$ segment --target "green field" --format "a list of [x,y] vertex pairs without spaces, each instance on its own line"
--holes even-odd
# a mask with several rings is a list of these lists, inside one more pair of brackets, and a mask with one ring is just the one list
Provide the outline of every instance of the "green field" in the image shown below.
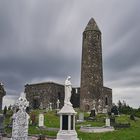
[[[76,128],[78,135],[79,138],[83,140],[140,140],[140,118],[136,118],[136,121],[132,121],[128,115],[121,115],[120,117],[116,117],[116,121],[119,123],[130,123],[131,125],[131,127],[129,128],[122,128],[113,132],[99,133],[84,133],[79,131],[80,126],[82,125],[86,125],[91,124],[91,126],[102,126],[104,125],[104,121],[105,115],[98,115],[96,121],[87,121],[83,123],[77,124],[76,123]],[[36,117],[36,121],[35,119],[36,124],[34,125],[30,125],[29,128],[29,134],[35,134],[39,135],[41,134],[49,136],[56,136],[57,132],[58,131],[51,131],[40,129],[39,129],[37,125],[38,123],[38,114],[43,111],[36,110],[31,113],[34,113]],[[45,113],[44,111],[45,119],[45,124],[46,128],[59,128],[59,116],[56,115],[55,111]],[[10,123],[10,118],[11,114],[9,111],[6,116],[5,122],[5,126]],[[6,132],[9,133],[11,133],[11,129],[10,128],[6,128]],[[87,112],[86,114],[85,112],[85,116],[88,116]]]

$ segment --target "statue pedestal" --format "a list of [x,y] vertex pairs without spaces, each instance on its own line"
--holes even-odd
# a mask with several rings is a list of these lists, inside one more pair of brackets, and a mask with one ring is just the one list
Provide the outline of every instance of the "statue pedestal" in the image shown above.
[[76,113],[72,106],[67,104],[66,103],[63,107],[58,113],[60,116],[60,129],[57,135],[57,140],[79,140],[77,137],[77,132],[75,130],[75,117]]

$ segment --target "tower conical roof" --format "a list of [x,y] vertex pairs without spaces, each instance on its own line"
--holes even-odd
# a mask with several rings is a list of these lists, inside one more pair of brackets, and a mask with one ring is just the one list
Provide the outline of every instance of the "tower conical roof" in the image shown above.
[[100,31],[100,30],[98,26],[93,18],[91,18],[88,23],[85,29],[85,31],[94,30],[101,32]]

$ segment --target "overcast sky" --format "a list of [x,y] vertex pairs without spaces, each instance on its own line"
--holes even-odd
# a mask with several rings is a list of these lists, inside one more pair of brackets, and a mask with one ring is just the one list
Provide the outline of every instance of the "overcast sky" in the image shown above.
[[71,75],[72,79],[71,81],[74,86],[80,86],[80,80],[81,54],[82,44],[82,33],[90,18],[93,17],[96,21],[102,33],[103,64],[104,78],[104,85],[113,89],[113,101],[124,100],[131,106],[135,107],[139,107],[140,103],[140,28],[140,1],[138,0],[77,0],[11,0],[13,1],[6,0],[0,0],[0,81],[4,83],[7,94],[4,98],[4,105],[7,104],[13,103],[14,99],[18,97],[24,90],[24,85],[28,83],[33,83],[51,81],[63,83],[67,75]]

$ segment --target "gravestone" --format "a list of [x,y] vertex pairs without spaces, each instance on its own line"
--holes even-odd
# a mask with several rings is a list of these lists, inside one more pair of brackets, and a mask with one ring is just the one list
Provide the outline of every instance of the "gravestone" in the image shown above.
[[49,106],[49,110],[52,111],[52,103],[50,101]]
[[84,113],[79,113],[79,117],[77,121],[78,122],[84,122]]
[[110,119],[111,126],[112,125],[114,125],[116,123],[115,118],[115,116],[111,116]]
[[43,103],[41,101],[39,108],[40,109],[42,110],[43,108]]
[[46,109],[46,112],[50,111],[49,110],[48,106]]
[[94,109],[92,109],[90,115],[90,117],[95,117],[96,115],[96,110]]
[[57,103],[57,110],[61,109],[60,108],[60,102],[58,98]]
[[107,117],[105,123],[106,121],[106,126],[109,127],[110,127],[110,119],[108,118]]
[[31,124],[32,125],[36,125],[36,117],[35,113],[32,112],[30,116]]
[[39,114],[39,127],[43,127],[44,125],[44,115],[43,114]]
[[84,113],[79,113],[79,119],[80,121],[84,121]]
[[103,108],[103,113],[106,114],[107,114],[107,108]]
[[26,109],[28,105],[29,107],[29,102],[26,100],[25,95],[26,94],[21,94],[21,95],[17,101],[16,103],[16,107],[17,105],[19,110],[15,113],[14,113],[12,117],[13,121],[12,132],[12,136],[11,140],[28,140],[28,128],[29,116],[26,112]]
[[110,115],[114,117],[114,113],[110,113],[112,114]]
[[3,122],[4,122],[4,118],[3,114],[0,114],[0,134],[3,133],[4,129]]

